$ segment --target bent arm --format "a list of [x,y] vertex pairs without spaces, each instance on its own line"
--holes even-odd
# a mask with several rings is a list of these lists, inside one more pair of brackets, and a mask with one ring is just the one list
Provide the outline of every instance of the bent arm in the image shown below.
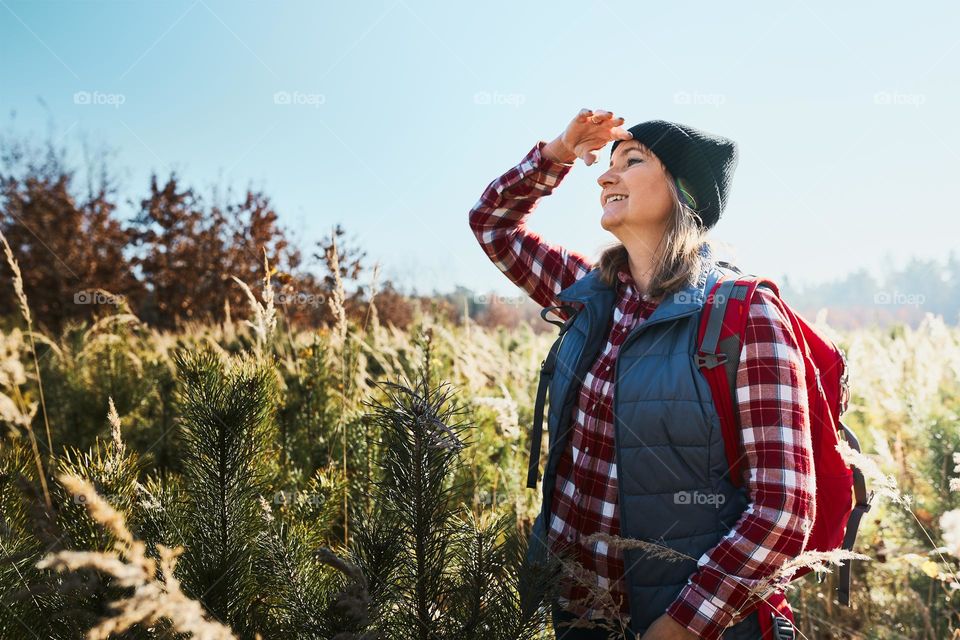
[[[542,308],[560,304],[556,297],[558,293],[588,273],[592,266],[587,257],[560,246],[547,243],[537,234],[526,228],[526,218],[535,208],[539,199],[550,194],[573,165],[551,160],[543,152],[546,142],[540,140],[526,155],[521,162],[489,184],[469,214],[469,223],[482,248],[491,260],[508,278],[522,289]],[[568,315],[558,310],[557,315],[566,320]]]
[[737,398],[743,448],[746,460],[745,483],[750,495],[750,504],[729,534],[699,560],[698,568],[666,613],[702,638],[716,639],[734,619],[737,612],[753,602],[751,591],[768,579],[786,562],[802,552],[812,526],[815,484],[812,465],[812,449],[802,355],[789,321],[775,295],[763,287],[757,287],[751,301],[744,344],[737,376]]

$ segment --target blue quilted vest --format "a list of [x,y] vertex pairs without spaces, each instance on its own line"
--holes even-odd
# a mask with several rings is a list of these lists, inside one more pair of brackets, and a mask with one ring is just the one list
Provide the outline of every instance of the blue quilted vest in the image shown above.
[[[698,323],[705,298],[723,271],[706,248],[700,253],[706,264],[697,283],[666,297],[647,320],[633,329],[622,344],[615,366],[613,405],[621,529],[620,536],[664,545],[697,560],[731,530],[749,503],[745,488],[736,488],[728,481],[728,468],[719,419],[709,388],[696,363]],[[547,552],[546,535],[558,461],[569,435],[572,411],[583,379],[603,348],[617,293],[601,281],[595,269],[557,295],[560,301],[585,304],[563,336],[549,390],[548,432],[549,452],[543,479],[543,503],[530,537],[528,557],[533,563],[544,560]],[[625,576],[631,619],[630,632],[641,633],[671,605],[697,566],[695,560],[658,560],[642,550],[624,550]],[[749,618],[727,630],[725,638],[741,637],[738,628],[755,622]]]

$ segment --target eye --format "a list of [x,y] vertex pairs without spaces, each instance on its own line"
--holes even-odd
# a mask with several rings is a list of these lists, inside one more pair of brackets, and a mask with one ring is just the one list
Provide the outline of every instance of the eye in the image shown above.
[[632,158],[627,161],[628,166],[629,166],[634,162],[643,162],[643,160],[639,158]]

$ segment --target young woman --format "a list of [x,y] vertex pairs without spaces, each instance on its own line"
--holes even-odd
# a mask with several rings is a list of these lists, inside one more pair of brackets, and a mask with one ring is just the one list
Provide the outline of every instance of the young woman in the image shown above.
[[[814,516],[812,457],[802,355],[778,298],[760,286],[752,298],[736,384],[744,466],[743,488],[736,489],[729,480],[719,421],[707,383],[693,360],[703,299],[722,272],[707,234],[726,206],[737,158],[734,142],[683,124],[654,120],[623,130],[623,119],[608,111],[583,109],[556,139],[534,145],[520,163],[489,184],[468,216],[472,230],[492,262],[540,306],[566,305],[577,312],[559,350],[548,415],[550,451],[543,477],[544,501],[529,541],[532,557],[572,550],[594,584],[567,578],[553,607],[554,626],[559,639],[607,638],[605,631],[572,627],[569,622],[619,623],[627,637],[647,640],[760,638],[758,615],[751,590],[803,549]],[[578,158],[589,166],[597,160],[597,151],[613,140],[609,168],[600,175],[600,225],[618,239],[593,262],[579,253],[548,243],[526,227],[526,218],[560,183]],[[698,561],[665,559],[639,549],[583,540],[597,532],[662,544]],[[589,593],[607,591],[619,610],[598,606]],[[557,313],[565,320],[571,316],[562,308]]]

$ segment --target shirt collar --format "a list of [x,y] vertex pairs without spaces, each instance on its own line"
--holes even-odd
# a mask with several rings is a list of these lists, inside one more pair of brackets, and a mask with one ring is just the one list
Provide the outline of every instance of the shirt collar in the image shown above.
[[[623,295],[625,293],[632,297],[636,297],[638,294],[638,287],[629,270],[626,266],[621,266],[618,271],[617,276],[618,281],[617,286],[617,293]],[[647,300],[646,296],[642,296],[642,299]]]

